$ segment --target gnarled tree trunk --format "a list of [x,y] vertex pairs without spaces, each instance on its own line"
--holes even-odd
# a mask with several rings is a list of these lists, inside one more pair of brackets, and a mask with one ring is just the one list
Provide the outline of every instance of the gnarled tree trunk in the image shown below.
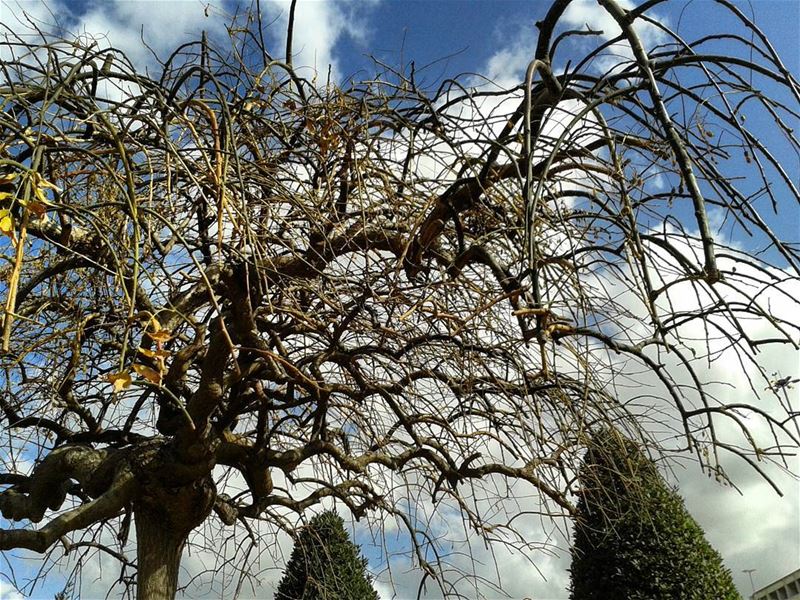
[[181,555],[189,533],[206,519],[213,505],[215,493],[214,484],[209,478],[183,487],[171,488],[158,486],[148,487],[133,505],[137,539],[138,572],[137,577],[137,600],[171,600],[176,596]]

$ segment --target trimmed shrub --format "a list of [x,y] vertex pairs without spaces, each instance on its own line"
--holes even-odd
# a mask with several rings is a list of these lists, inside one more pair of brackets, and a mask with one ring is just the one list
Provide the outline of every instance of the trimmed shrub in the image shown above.
[[351,542],[340,517],[333,511],[328,511],[314,517],[309,524],[300,531],[274,600],[378,600],[378,596],[371,583],[371,578],[366,569],[367,561],[361,555],[358,547]]
[[605,430],[592,438],[579,475],[582,487],[574,529],[571,572],[571,600],[742,600],[720,556],[707,541],[701,528],[688,512],[680,495],[668,486],[655,465],[638,445],[614,430]]

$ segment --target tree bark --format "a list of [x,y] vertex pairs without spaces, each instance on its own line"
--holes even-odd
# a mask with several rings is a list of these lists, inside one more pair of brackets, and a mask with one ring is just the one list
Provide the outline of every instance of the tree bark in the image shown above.
[[165,523],[163,515],[158,515],[148,510],[139,510],[134,513],[137,538],[137,561],[138,565],[137,582],[137,600],[172,600],[176,594],[181,556],[188,534],[176,531]]
[[145,491],[134,503],[133,507],[137,538],[138,571],[137,576],[137,600],[173,600],[176,596],[180,563],[183,549],[191,531],[203,522],[210,512],[216,495],[215,488],[210,478],[177,488],[153,487]]

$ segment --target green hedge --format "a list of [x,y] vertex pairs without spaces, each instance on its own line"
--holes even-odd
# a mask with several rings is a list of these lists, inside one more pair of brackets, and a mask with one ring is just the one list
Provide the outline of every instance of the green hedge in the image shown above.
[[315,516],[308,525],[302,529],[296,542],[275,596],[275,600],[377,600],[378,596],[371,583],[371,579],[366,569],[367,561],[360,554],[358,547],[353,544],[344,528],[342,519],[333,510]]
[[653,463],[637,445],[613,430],[605,430],[595,436],[589,445],[579,476],[582,487],[574,529],[571,572],[571,600],[742,600],[720,556],[708,543],[701,528],[687,511],[679,494],[668,486]]

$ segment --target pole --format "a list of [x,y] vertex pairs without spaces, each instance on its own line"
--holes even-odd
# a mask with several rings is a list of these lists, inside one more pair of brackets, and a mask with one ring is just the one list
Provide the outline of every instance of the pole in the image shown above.
[[741,571],[748,574],[751,585],[752,590],[751,594],[755,592],[755,587],[754,585],[752,573],[756,571],[756,569],[745,569]]

